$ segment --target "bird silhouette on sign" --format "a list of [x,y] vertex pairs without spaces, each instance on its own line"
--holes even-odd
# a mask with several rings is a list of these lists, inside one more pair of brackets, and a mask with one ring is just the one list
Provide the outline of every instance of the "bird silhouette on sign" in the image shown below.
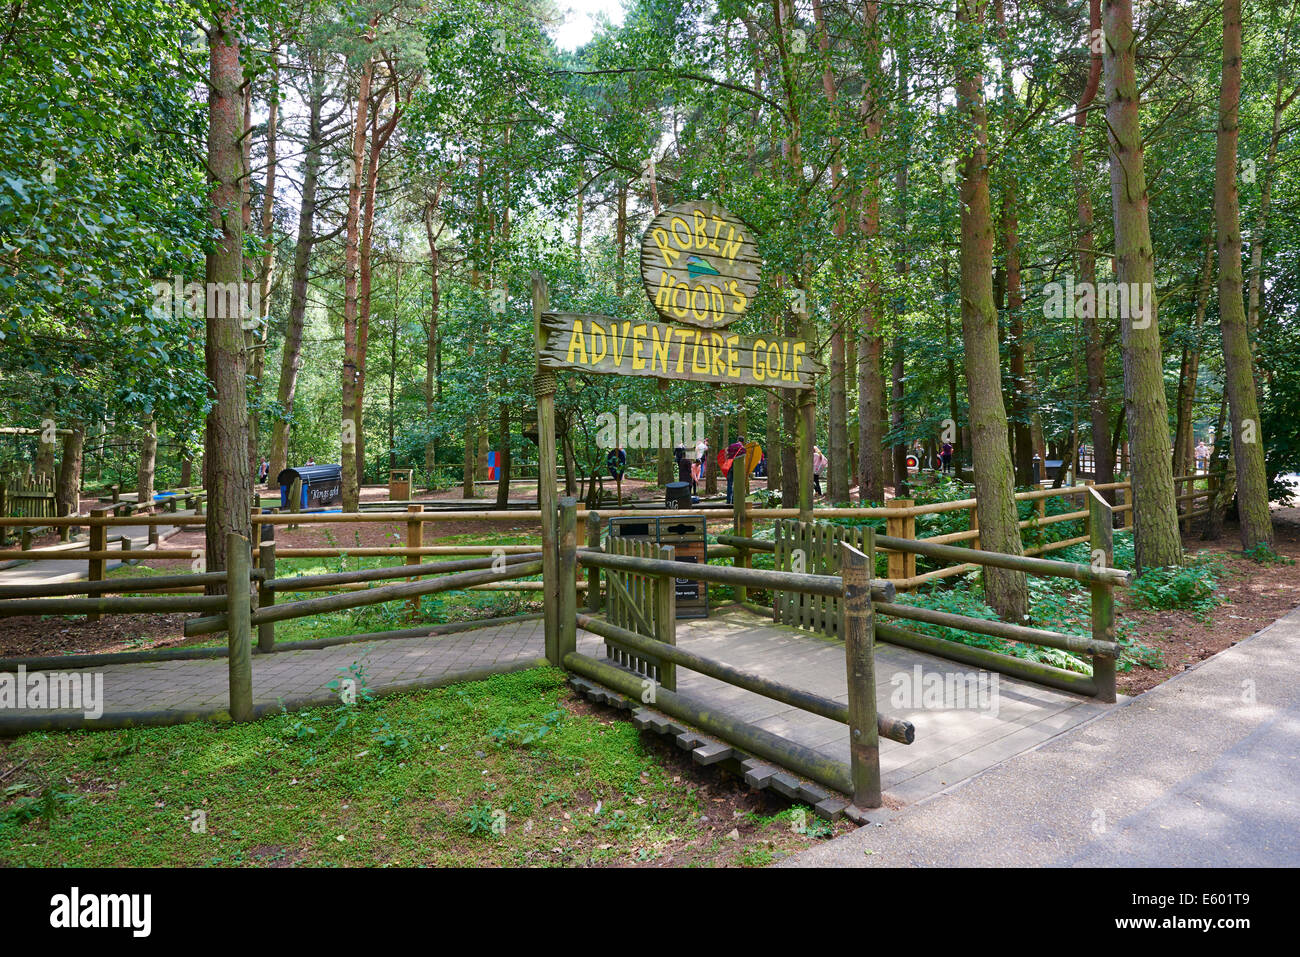
[[695,255],[690,255],[686,261],[688,275],[692,276],[707,275],[711,275],[715,276],[720,275],[719,271],[710,265],[707,261],[700,257]]

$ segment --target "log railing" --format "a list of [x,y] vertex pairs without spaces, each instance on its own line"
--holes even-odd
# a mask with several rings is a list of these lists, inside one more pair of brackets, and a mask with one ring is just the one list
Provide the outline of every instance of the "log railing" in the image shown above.
[[[560,572],[555,599],[560,612],[557,643],[552,660],[565,668],[695,726],[757,756],[774,761],[814,781],[850,795],[859,808],[881,807],[879,737],[910,744],[915,735],[911,723],[878,714],[874,673],[874,599],[893,599],[892,584],[873,580],[873,533],[867,528],[863,551],[844,543],[839,577],[679,562],[672,559],[577,548],[576,501],[567,498],[560,503]],[[840,598],[843,608],[848,704],[842,703],[677,647],[672,605],[662,597],[672,595],[678,577],[741,587],[795,591]],[[719,711],[676,690],[675,673],[667,667],[688,669],[849,726],[850,759],[847,765],[807,747]],[[610,574],[631,574],[660,581],[660,587],[647,594],[656,607],[643,609],[647,634],[577,611],[578,565]],[[630,657],[659,664],[658,674],[636,674],[577,651],[577,630],[581,628],[624,650]]]

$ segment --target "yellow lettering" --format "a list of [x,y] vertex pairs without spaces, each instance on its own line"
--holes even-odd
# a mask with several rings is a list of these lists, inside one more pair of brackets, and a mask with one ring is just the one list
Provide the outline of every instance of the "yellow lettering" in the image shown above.
[[575,360],[575,353],[579,356],[577,360],[582,364],[588,364],[588,358],[581,320],[575,320],[571,331],[571,335],[566,357],[566,361],[572,364]]
[[736,231],[734,226],[728,225],[728,238],[722,250],[722,255],[728,259],[734,259],[744,241],[744,235],[742,231],[736,239]]
[[674,315],[680,318],[684,318],[687,313],[687,306],[677,306],[679,294],[684,294],[687,298],[689,304],[689,290],[685,282],[675,286],[673,291],[670,308]]
[[753,353],[753,371],[755,380],[759,382],[765,381],[766,377],[766,367],[764,361],[764,352],[767,344],[764,339],[757,339],[754,344]]
[[598,365],[607,356],[608,344],[605,331],[602,325],[594,323],[590,326],[591,348],[591,365]]
[[[676,370],[679,373],[683,372],[687,343],[691,335],[689,330],[679,328],[675,330],[679,336],[680,340]],[[670,337],[674,330],[670,328],[669,330]]]
[[671,249],[668,244],[669,236],[668,231],[661,227],[657,227],[652,231],[652,235],[663,256],[665,266],[671,268],[673,264],[674,259],[681,255],[679,251]]
[[802,342],[796,342],[793,346],[793,366],[791,380],[797,379],[804,358],[804,354],[806,350],[806,343]]
[[712,219],[715,225],[714,231],[709,244],[709,248],[715,252],[720,252],[717,242],[719,231],[724,221],[719,217],[713,214]]
[[739,378],[741,373],[737,364],[738,356],[738,352],[735,346],[740,342],[740,336],[732,334],[726,337],[727,357],[727,374],[729,378]]
[[[688,223],[680,217],[674,216],[670,221],[670,228],[672,232],[672,238],[681,250],[689,250],[692,245],[692,238],[691,229]],[[678,229],[679,225],[684,232],[685,239],[681,238],[683,234],[679,234]]]
[[781,378],[781,355],[778,343],[773,342],[767,345],[767,365],[769,378]]
[[701,251],[707,247],[707,221],[705,216],[701,211],[697,210],[693,213],[694,227],[694,248]]
[[[709,320],[708,299],[709,299],[707,289],[702,286],[696,286],[691,290],[690,303],[691,312],[697,322],[705,322]],[[702,311],[697,304],[699,296],[702,292],[704,296],[704,303],[705,307]]]
[[627,354],[627,342],[628,330],[631,324],[629,321],[624,321],[621,336],[616,321],[611,326],[612,351],[616,368],[620,367],[623,359]]
[[658,365],[664,372],[668,372],[669,357],[671,345],[671,328],[652,324],[650,328],[652,339],[651,369]]
[[700,362],[701,352],[701,334],[697,332],[694,335],[694,341],[692,354],[691,367],[692,372],[707,374],[709,373],[709,366],[707,350],[707,343],[705,348],[702,365]]
[[655,305],[657,309],[663,308],[667,308],[672,296],[672,292],[675,284],[673,277],[667,271],[661,271],[661,275],[655,298]]
[[723,351],[723,336],[719,333],[710,333],[711,359],[711,370],[713,375],[717,376],[726,375]]
[[642,370],[646,368],[646,362],[642,355],[645,345],[646,324],[638,324],[632,328],[633,337],[632,360],[632,368],[635,370]]

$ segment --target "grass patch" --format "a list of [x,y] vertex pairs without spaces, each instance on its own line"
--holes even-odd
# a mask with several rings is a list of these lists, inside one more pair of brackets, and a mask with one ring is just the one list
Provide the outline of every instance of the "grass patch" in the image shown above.
[[[695,784],[666,768],[630,722],[570,711],[561,671],[541,669],[371,701],[357,666],[343,675],[359,688],[353,704],[275,716],[237,727],[194,724],[166,728],[25,735],[0,749],[0,770],[15,767],[0,795],[0,864],[11,866],[224,866],[573,865],[647,863],[698,842],[706,855],[702,800]],[[791,811],[741,824],[748,836],[692,863],[724,862],[759,866],[810,838],[789,825]]]

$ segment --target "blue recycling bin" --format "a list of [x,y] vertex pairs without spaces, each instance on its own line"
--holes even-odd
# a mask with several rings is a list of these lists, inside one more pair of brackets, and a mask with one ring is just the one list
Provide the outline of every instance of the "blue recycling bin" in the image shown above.
[[301,498],[297,506],[303,510],[323,509],[333,505],[341,504],[341,464],[327,465],[311,465],[285,469],[278,474],[277,481],[281,489],[281,509],[291,508],[289,497],[295,480],[302,479]]

